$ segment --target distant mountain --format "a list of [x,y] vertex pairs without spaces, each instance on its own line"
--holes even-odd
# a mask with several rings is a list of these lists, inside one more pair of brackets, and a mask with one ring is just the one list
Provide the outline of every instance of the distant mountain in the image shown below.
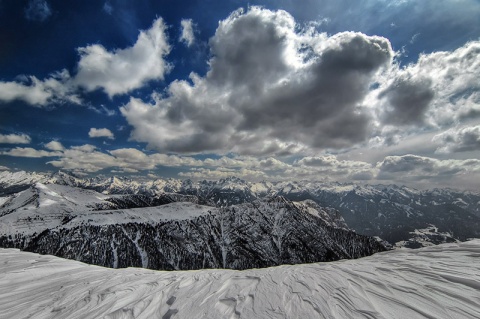
[[349,227],[358,233],[370,236],[378,236],[392,243],[410,239],[410,233],[416,229],[423,229],[432,224],[439,228],[439,232],[450,232],[454,238],[461,240],[480,236],[480,194],[467,191],[459,191],[448,189],[418,190],[404,186],[388,185],[362,185],[301,181],[279,182],[259,182],[253,183],[234,177],[213,181],[199,181],[168,179],[160,179],[149,181],[139,181],[126,178],[110,177],[106,178],[100,177],[81,179],[62,172],[47,176],[41,174],[20,172],[14,173],[0,172],[0,194],[6,194],[15,190],[28,188],[34,181],[67,185],[94,190],[100,193],[110,195],[118,194],[154,197],[167,193],[194,196],[203,204],[224,207],[246,203],[274,196],[282,196],[293,201],[312,200],[323,207],[329,207],[339,211]]
[[153,196],[139,195],[108,195],[85,189],[65,185],[36,183],[28,189],[9,196],[0,207],[0,246],[18,248],[29,251],[53,255],[114,268],[131,266],[170,270],[212,268],[226,268],[239,269],[265,267],[276,265],[335,260],[347,258],[357,258],[385,250],[384,246],[372,237],[359,235],[349,229],[338,212],[330,208],[324,209],[313,201],[293,202],[281,197],[272,197],[227,207],[216,207],[200,205],[197,196],[167,193]]

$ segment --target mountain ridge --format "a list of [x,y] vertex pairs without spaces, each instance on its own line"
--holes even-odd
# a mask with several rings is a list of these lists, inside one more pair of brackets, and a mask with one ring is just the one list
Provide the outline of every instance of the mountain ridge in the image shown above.
[[97,191],[103,194],[118,195],[138,195],[154,197],[167,193],[198,197],[202,203],[219,207],[245,203],[271,196],[283,196],[293,201],[312,200],[323,207],[330,207],[339,211],[350,228],[354,229],[357,233],[372,236],[379,236],[392,243],[410,239],[410,232],[434,225],[442,231],[451,233],[459,240],[480,236],[480,193],[469,191],[457,191],[450,189],[417,190],[406,186],[388,185],[358,185],[345,183],[305,182],[248,182],[236,177],[232,177],[215,181],[201,181],[164,179],[137,181],[129,178],[99,177],[81,179],[62,172],[48,175],[34,173],[27,177],[28,173],[16,173],[20,181],[8,184],[5,180],[12,180],[12,173],[2,172],[0,176],[0,191],[7,185],[7,189],[18,189],[24,183],[29,183],[36,178],[48,183],[58,183]]

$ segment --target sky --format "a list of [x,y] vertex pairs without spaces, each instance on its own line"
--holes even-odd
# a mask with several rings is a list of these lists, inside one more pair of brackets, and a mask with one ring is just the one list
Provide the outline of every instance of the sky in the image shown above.
[[0,0],[0,171],[67,171],[80,176],[110,175],[211,180],[234,176],[252,181],[303,180],[405,185],[420,188],[447,187],[478,190],[480,175],[480,0],[366,0],[362,1],[290,0],[248,2],[239,0],[219,1],[113,1]]

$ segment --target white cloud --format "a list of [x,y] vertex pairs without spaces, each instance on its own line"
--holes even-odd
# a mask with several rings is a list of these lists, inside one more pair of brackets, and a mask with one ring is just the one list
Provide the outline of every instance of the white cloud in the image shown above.
[[17,157],[38,158],[45,157],[55,157],[61,155],[61,153],[57,152],[51,152],[43,150],[38,150],[29,147],[27,148],[16,147],[8,151],[4,151],[0,153],[2,155],[12,156]]
[[115,95],[126,93],[141,87],[147,82],[151,80],[160,80],[164,79],[164,75],[170,70],[170,66],[164,59],[166,55],[170,52],[170,48],[165,31],[166,27],[162,19],[158,18],[153,23],[152,27],[145,31],[141,31],[135,44],[131,47],[109,51],[99,44],[91,45],[77,49],[80,55],[80,60],[77,67],[78,71],[73,81],[74,84],[82,87],[89,91],[93,91],[97,89],[102,89],[111,97]]
[[26,76],[20,77],[22,81],[16,81],[4,82],[0,81],[0,102],[10,102],[14,100],[21,100],[29,104],[36,106],[45,106],[52,103],[61,103],[68,102],[76,104],[81,104],[81,99],[73,91],[70,81],[70,76],[67,70],[61,70],[63,71],[51,74],[50,77],[43,80],[40,80],[34,76],[24,77]]
[[421,54],[417,62],[402,68],[395,65],[378,80],[380,84],[379,88],[372,91],[367,100],[379,113],[379,119],[387,124],[400,125],[426,125],[432,127],[447,127],[461,122],[467,118],[471,118],[480,115],[480,84],[477,76],[480,72],[480,41],[472,41],[453,51],[436,52],[428,54]]
[[135,98],[121,108],[122,113],[133,128],[131,138],[158,150],[182,153],[210,152],[214,151],[256,155],[295,153],[307,147],[316,149],[348,147],[364,140],[369,134],[370,113],[361,104],[376,71],[390,64],[393,54],[389,41],[384,38],[349,32],[340,33],[331,37],[316,32],[312,29],[299,30],[292,16],[284,11],[272,11],[253,6],[245,14],[240,9],[221,22],[210,42],[212,57],[209,62],[210,69],[204,78],[191,73],[191,81],[175,81],[170,84],[164,96],[154,95],[155,104],[147,103]]
[[52,152],[30,148],[15,148],[0,154],[3,155],[35,158],[46,157],[56,157],[56,159],[46,162],[52,166],[84,175],[106,169],[124,173],[151,172],[161,167],[176,167],[180,169],[179,177],[198,179],[214,179],[235,176],[253,181],[266,180],[276,181],[289,180],[307,180],[311,181],[332,180],[344,182],[357,181],[362,181],[386,183],[396,182],[419,187],[443,186],[467,188],[475,187],[480,177],[480,160],[476,159],[456,160],[442,160],[418,155],[388,156],[374,165],[361,161],[339,160],[335,155],[306,156],[290,163],[272,157],[260,158],[249,156],[223,157],[215,159],[209,158],[202,160],[189,156],[184,156],[160,154],[147,154],[134,148],[117,149],[106,152],[99,150],[95,146],[86,144]]
[[94,128],[90,128],[89,132],[88,134],[90,138],[92,138],[105,137],[110,139],[114,139],[114,135],[109,129],[105,128],[98,128],[100,129]]
[[63,151],[65,149],[63,145],[60,142],[56,141],[52,141],[46,144],[45,143],[45,148],[52,151]]
[[184,43],[188,47],[192,46],[195,41],[194,26],[192,19],[182,19],[181,22],[181,30],[180,41]]
[[[141,31],[135,44],[130,47],[109,51],[99,44],[78,48],[80,59],[76,68],[78,72],[72,77],[67,70],[53,73],[47,78],[41,80],[34,76],[20,76],[21,80],[13,81],[0,81],[0,102],[10,102],[14,100],[20,100],[35,106],[45,106],[50,104],[67,102],[81,105],[82,101],[78,95],[79,87],[83,88],[88,91],[103,89],[111,98],[115,95],[127,93],[144,85],[151,80],[163,80],[166,73],[171,69],[171,65],[166,62],[165,57],[169,52],[170,48],[165,31],[166,27],[162,19],[158,18],[153,23],[150,29]],[[108,115],[113,114],[111,110],[103,109]],[[93,107],[94,111],[101,111]]]
[[29,144],[31,141],[31,137],[25,134],[0,134],[0,144]]

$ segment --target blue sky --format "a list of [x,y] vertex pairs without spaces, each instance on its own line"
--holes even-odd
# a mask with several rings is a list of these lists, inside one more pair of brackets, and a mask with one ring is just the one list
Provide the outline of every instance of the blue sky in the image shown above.
[[480,2],[473,0],[380,1],[262,1],[253,3],[241,1],[106,1],[0,0],[0,170],[68,171],[82,176],[106,174],[203,179],[215,179],[234,175],[251,180],[298,180],[302,179],[404,184],[422,188],[442,186],[477,189],[480,175],[480,56]]

